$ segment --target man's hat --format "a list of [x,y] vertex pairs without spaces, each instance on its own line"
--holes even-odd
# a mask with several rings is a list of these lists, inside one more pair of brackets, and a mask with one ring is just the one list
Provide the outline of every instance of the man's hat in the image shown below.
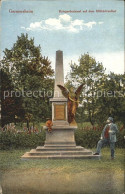
[[113,122],[113,118],[111,117],[110,117],[107,119]]

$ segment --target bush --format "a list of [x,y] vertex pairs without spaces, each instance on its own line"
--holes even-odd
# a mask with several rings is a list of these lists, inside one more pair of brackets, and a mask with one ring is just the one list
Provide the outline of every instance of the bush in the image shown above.
[[[102,131],[100,130],[92,130],[94,129],[87,130],[81,129],[77,129],[75,133],[76,144],[79,145],[80,145],[87,148],[93,148],[97,146],[97,142],[99,141],[101,134]],[[124,142],[125,130],[121,130],[123,131],[119,131],[118,135],[117,133],[117,138],[116,147],[123,148],[124,148]]]
[[75,133],[76,144],[79,145],[80,145],[87,148],[91,148],[95,147],[100,137],[100,131],[89,130],[77,129]]
[[[38,133],[34,133],[28,134],[24,132],[20,133],[6,132],[1,132],[0,135],[0,149],[19,148],[35,148],[38,146],[43,146],[45,141],[45,132],[43,129],[42,132]],[[98,130],[96,127],[96,130],[90,129],[84,130],[86,129],[77,129],[75,132],[75,137],[77,146],[78,145],[80,145],[86,148],[92,148],[96,147],[98,141],[99,141],[101,133],[102,130]],[[117,140],[118,140],[115,147],[124,148],[124,141],[125,131],[123,130],[121,131],[120,129],[120,131],[117,135]]]
[[33,148],[40,145],[44,145],[45,137],[45,131],[43,131],[37,134],[35,133],[28,134],[26,133],[20,133],[4,132],[0,133],[0,149],[18,148]]

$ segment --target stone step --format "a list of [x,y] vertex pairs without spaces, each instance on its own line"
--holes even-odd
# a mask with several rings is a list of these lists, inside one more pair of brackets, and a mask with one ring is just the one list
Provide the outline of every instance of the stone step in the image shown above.
[[61,151],[63,150],[59,151],[61,150],[47,151],[46,152],[44,151],[45,152],[39,151],[35,151],[37,150],[33,149],[28,153],[31,155],[91,155],[92,153],[92,151],[86,150],[84,148],[84,151],[76,151],[78,150],[74,151]]
[[33,159],[99,159],[100,157],[101,156],[89,155],[51,155],[47,156],[49,155],[44,156],[46,155],[41,156],[37,155],[30,155],[29,152],[25,153],[21,158],[22,160]]
[[66,144],[68,145],[64,144],[45,144],[44,147],[76,147],[76,145],[70,144]]
[[75,146],[77,147],[73,146],[74,147],[66,146],[48,146],[50,147],[46,146],[39,146],[35,149],[38,151],[52,151],[57,150],[70,151],[83,151],[84,149],[84,148],[80,146]]

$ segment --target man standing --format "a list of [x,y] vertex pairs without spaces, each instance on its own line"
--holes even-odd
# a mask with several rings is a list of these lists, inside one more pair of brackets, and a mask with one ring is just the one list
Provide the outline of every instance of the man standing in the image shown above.
[[101,140],[99,140],[97,146],[96,153],[92,155],[99,155],[101,151],[101,147],[102,148],[104,144],[110,144],[111,154],[111,159],[114,159],[114,154],[115,150],[114,152],[115,147],[116,137],[116,133],[118,132],[118,128],[117,128],[116,124],[113,123],[113,118],[111,117],[109,117],[107,121],[107,123],[104,128],[101,135]]

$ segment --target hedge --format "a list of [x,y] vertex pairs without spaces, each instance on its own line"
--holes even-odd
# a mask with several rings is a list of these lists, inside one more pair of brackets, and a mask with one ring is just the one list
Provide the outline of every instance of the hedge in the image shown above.
[[[1,132],[0,135],[0,149],[19,148],[35,148],[38,146],[43,146],[45,141],[45,131],[43,130],[44,131],[37,133],[39,134],[33,133],[29,134],[25,133],[19,133],[5,132]],[[92,148],[96,147],[98,140],[100,139],[101,131],[77,129],[75,132],[75,134],[76,144],[88,148]],[[125,131],[123,130],[117,134],[117,140],[116,147],[123,148],[124,148],[124,141]]]
[[[80,145],[87,148],[93,148],[97,146],[97,142],[100,140],[101,132],[102,131],[89,130],[77,129],[75,133],[76,144],[79,145]],[[124,146],[125,138],[124,140],[125,134],[125,130],[120,131],[117,135],[117,138],[116,147],[120,148],[124,148]]]
[[26,133],[15,133],[17,134],[10,132],[4,132],[0,133],[0,149],[18,148],[35,148],[37,146],[44,145],[45,137],[45,131],[43,131],[37,134],[35,133],[28,134]]

